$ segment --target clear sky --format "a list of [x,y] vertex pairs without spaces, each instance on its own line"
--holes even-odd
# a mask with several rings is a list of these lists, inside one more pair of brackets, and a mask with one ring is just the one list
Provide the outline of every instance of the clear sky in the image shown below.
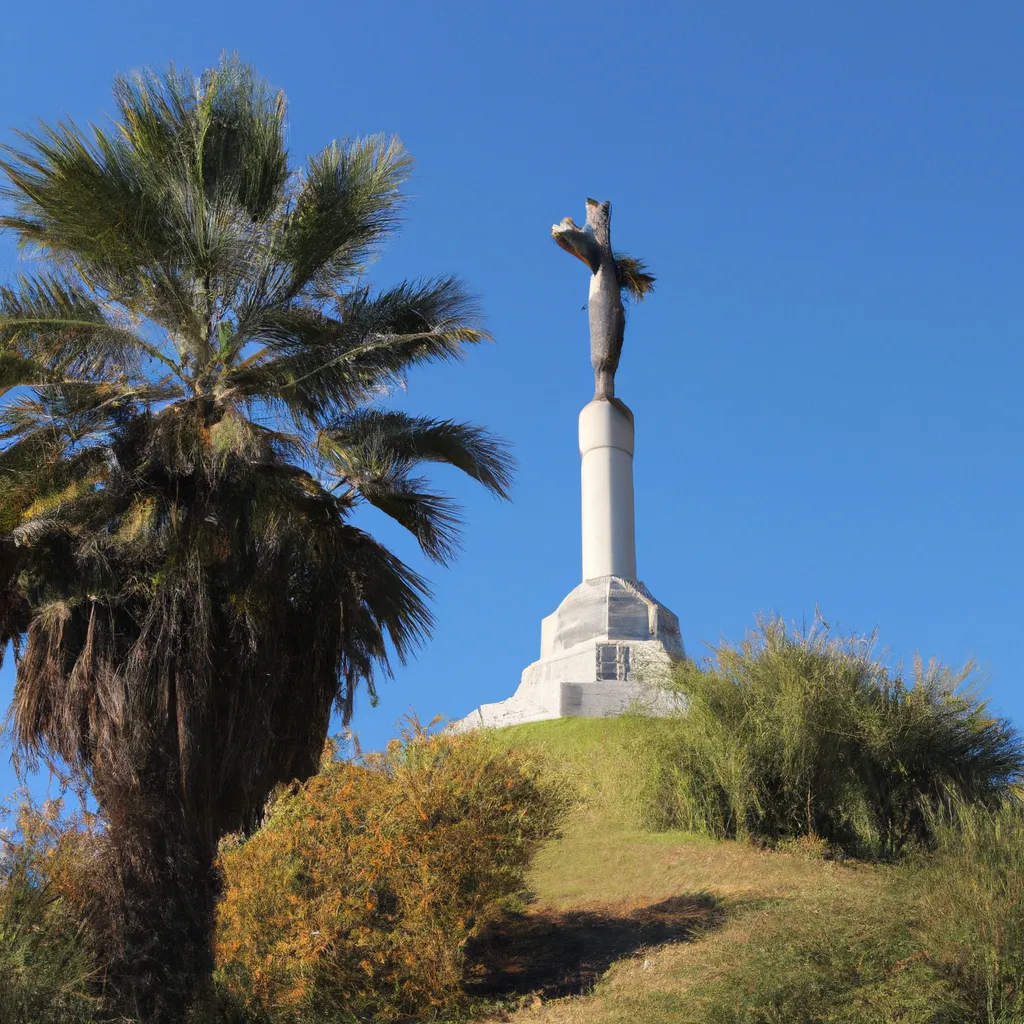
[[[291,147],[298,159],[334,138],[382,131],[399,134],[417,161],[407,223],[373,271],[379,283],[455,270],[481,298],[496,342],[458,366],[416,372],[402,401],[409,410],[481,422],[513,441],[520,464],[513,504],[500,504],[452,475],[439,478],[466,507],[465,555],[448,571],[428,566],[438,623],[433,643],[383,687],[380,707],[358,702],[355,725],[365,746],[382,744],[405,709],[456,716],[511,694],[539,647],[540,622],[580,580],[577,414],[592,392],[585,311],[587,273],[552,244],[548,228],[566,214],[582,220],[586,195],[612,200],[614,245],[646,259],[659,279],[655,295],[631,312],[617,388],[637,420],[636,478],[639,576],[679,617],[688,651],[700,656],[707,641],[741,637],[759,610],[810,619],[817,605],[834,626],[879,634],[896,655],[982,660],[996,708],[1023,724],[1024,546],[1022,542],[1024,180],[1024,6],[1018,2],[677,2],[364,3],[179,0],[172,4],[51,2],[9,5],[0,24],[0,128],[23,127],[67,114],[86,122],[109,109],[113,73],[171,62],[199,71],[233,49],[288,94]],[[363,521],[421,569],[411,542],[369,512]],[[17,258],[9,240],[0,240],[0,278],[16,272]],[[13,681],[10,663],[0,677],[0,702],[6,705]],[[14,785],[3,756],[0,793]]]

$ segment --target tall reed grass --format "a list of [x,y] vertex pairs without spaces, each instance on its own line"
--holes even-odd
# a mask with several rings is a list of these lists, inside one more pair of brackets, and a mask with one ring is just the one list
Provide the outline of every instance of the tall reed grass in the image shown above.
[[1024,1020],[1024,808],[1015,798],[991,813],[960,802],[932,817],[937,849],[934,856],[901,879],[904,885],[918,894],[922,943],[966,1008],[962,1020],[999,1024],[1018,1024]]
[[721,644],[708,664],[681,663],[672,685],[686,697],[687,711],[662,743],[659,795],[664,824],[724,837],[751,837],[773,842],[807,836],[819,836],[839,852],[865,858],[892,860],[932,840],[931,813],[953,798],[984,807],[997,807],[1024,775],[1024,743],[1007,720],[992,714],[980,693],[980,679],[972,663],[957,672],[939,664],[914,661],[909,681],[900,668],[890,669],[876,652],[872,638],[836,637],[820,619],[806,632],[790,629],[780,618],[763,618],[741,644]]

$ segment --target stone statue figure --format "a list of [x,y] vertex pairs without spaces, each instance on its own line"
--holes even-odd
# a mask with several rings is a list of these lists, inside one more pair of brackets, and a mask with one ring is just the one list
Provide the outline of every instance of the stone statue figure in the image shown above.
[[588,309],[592,364],[595,374],[595,400],[614,400],[614,376],[618,366],[624,337],[625,313],[622,298],[623,290],[639,302],[653,289],[654,279],[642,261],[612,250],[610,240],[611,202],[601,202],[588,198],[585,226],[579,228],[569,216],[552,227],[552,237],[559,246],[585,263],[591,269]]
[[633,467],[636,425],[632,411],[614,394],[614,377],[619,363],[625,327],[624,297],[641,300],[655,282],[641,261],[613,251],[610,242],[610,204],[588,199],[586,222],[581,228],[568,217],[551,229],[555,242],[590,267],[589,322],[595,394],[579,413],[582,581],[541,624],[540,658],[525,669],[515,693],[503,701],[483,704],[452,727],[460,731],[569,717],[611,717],[638,703],[650,714],[677,714],[684,706],[661,684],[674,662],[686,656],[677,617],[646,590],[637,573]]

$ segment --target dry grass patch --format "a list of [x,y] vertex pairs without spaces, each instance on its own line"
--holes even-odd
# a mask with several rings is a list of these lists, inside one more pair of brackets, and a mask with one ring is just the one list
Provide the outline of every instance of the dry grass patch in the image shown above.
[[878,877],[880,869],[855,862],[841,863],[795,852],[779,853],[740,842],[723,842],[680,832],[650,833],[610,830],[582,813],[569,826],[563,839],[544,848],[536,859],[529,881],[539,905],[557,909],[594,909],[601,907],[620,913],[685,893],[708,892],[728,901],[777,899],[815,892],[836,879],[864,881]]
[[784,853],[762,850],[745,843],[715,841],[685,833],[649,833],[605,828],[585,807],[580,809],[561,839],[540,852],[529,878],[533,899],[523,916],[495,935],[495,947],[481,953],[489,969],[476,991],[495,1000],[500,1008],[481,1019],[487,1022],[566,1024],[668,1024],[692,1021],[693,985],[727,969],[741,955],[752,933],[774,917],[800,907],[808,913],[848,894],[867,894],[881,889],[887,869],[854,863],[837,863],[796,851]]

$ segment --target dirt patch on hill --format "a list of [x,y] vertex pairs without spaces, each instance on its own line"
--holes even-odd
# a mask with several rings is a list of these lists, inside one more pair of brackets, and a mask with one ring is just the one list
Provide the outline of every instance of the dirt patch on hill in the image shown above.
[[674,896],[651,905],[627,910],[616,908],[558,911],[540,908],[506,918],[475,939],[467,950],[467,962],[472,965],[466,988],[472,995],[488,998],[503,998],[534,994],[544,1000],[587,993],[614,962],[630,956],[640,956],[648,947],[688,941],[722,922],[724,916],[720,900],[707,892]]

